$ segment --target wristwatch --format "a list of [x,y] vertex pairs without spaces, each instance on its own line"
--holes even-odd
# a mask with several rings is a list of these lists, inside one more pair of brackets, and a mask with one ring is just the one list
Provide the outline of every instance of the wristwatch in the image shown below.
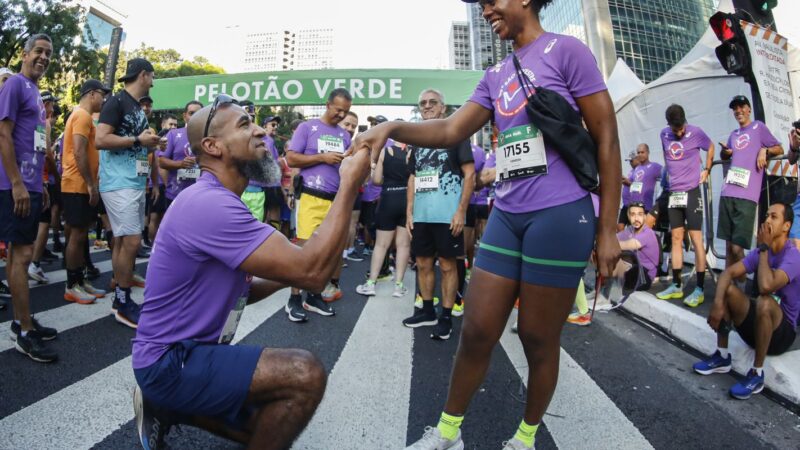
[[763,244],[759,244],[758,247],[759,252],[765,252],[769,250],[769,246],[765,243],[761,243]]
[[138,136],[135,136],[134,139],[134,146],[139,146],[140,144],[140,140]]

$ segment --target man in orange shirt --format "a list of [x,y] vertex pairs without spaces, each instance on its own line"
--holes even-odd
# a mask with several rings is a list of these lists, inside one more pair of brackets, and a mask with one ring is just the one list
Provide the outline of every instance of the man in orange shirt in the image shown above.
[[67,274],[67,283],[64,298],[69,301],[85,304],[93,303],[96,299],[104,296],[105,292],[94,288],[84,277],[84,248],[86,244],[88,229],[97,215],[97,205],[100,198],[98,190],[98,176],[99,154],[95,144],[95,126],[91,115],[101,111],[104,97],[111,91],[96,80],[87,80],[81,87],[79,105],[75,108],[66,124],[64,133],[62,165],[63,169],[61,190],[65,221],[67,226],[66,234],[68,240],[65,254]]

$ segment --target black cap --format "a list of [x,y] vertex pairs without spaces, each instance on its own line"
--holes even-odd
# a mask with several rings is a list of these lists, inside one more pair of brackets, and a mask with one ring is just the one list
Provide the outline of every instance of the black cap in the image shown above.
[[267,116],[263,122],[263,125],[266,125],[267,123],[274,122],[281,123],[282,119],[278,116]]
[[112,91],[103,85],[100,81],[93,79],[89,79],[82,84],[80,91],[80,98],[92,91],[99,90],[103,91],[104,95]]
[[50,91],[42,91],[40,94],[43,103],[44,102],[55,102],[59,101],[59,99],[53,95]]
[[736,95],[731,101],[729,105],[730,110],[735,108],[735,107],[744,105],[751,106],[749,99],[746,96],[742,95]]
[[378,124],[383,123],[388,121],[388,120],[385,116],[379,115],[375,115],[377,116],[369,116],[367,119],[368,122],[374,122]]
[[150,62],[143,58],[133,58],[127,62],[126,72],[124,76],[118,79],[119,82],[126,82],[130,81],[134,79],[143,71],[150,72],[154,72],[154,68]]
[[145,96],[140,98],[139,101],[140,105],[142,103],[148,103],[152,104],[154,103],[152,98],[148,95]]

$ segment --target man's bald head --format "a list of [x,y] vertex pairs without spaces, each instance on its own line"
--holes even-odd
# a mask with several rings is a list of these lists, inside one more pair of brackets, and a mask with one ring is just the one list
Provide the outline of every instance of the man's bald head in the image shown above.
[[211,109],[211,105],[204,107],[194,114],[193,114],[188,123],[187,126],[188,137],[191,149],[195,156],[199,157],[202,153],[201,142],[203,138],[204,127]]

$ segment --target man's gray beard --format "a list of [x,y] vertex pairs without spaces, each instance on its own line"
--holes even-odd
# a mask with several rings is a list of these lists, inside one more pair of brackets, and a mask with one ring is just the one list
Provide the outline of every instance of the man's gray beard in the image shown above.
[[255,160],[241,161],[237,161],[237,168],[240,173],[251,181],[267,184],[277,184],[281,179],[281,171],[271,152],[267,150],[264,158]]

